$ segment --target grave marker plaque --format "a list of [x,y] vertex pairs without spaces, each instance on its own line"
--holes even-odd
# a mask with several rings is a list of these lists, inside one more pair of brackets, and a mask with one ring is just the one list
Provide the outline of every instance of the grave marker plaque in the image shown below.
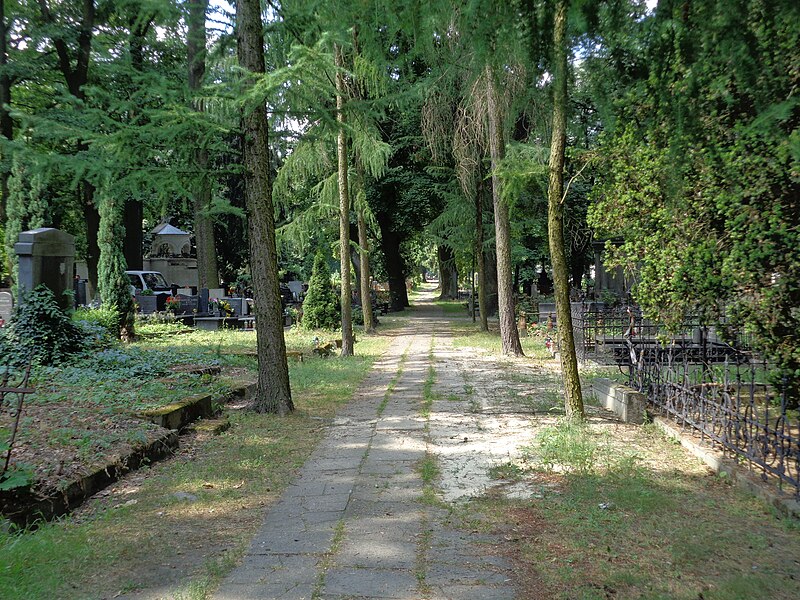
[[13,313],[13,298],[12,294],[6,291],[0,291],[0,319],[6,324],[8,323]]

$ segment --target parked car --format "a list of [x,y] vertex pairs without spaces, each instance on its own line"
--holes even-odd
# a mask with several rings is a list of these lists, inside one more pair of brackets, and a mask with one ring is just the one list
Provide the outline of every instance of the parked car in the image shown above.
[[131,270],[126,272],[130,280],[131,290],[132,294],[140,293],[145,290],[150,290],[154,293],[171,293],[171,287],[160,272],[152,271],[141,271]]

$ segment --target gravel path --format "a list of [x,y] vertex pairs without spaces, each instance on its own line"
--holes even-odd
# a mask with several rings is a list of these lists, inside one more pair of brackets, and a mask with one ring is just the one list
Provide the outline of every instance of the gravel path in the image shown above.
[[[495,536],[456,528],[450,524],[449,506],[488,492],[498,484],[488,476],[491,468],[517,459],[520,447],[530,442],[533,415],[541,408],[531,404],[525,411],[504,404],[514,384],[492,358],[453,347],[449,323],[431,302],[431,289],[381,360],[377,362],[353,401],[339,413],[328,434],[301,471],[299,478],[270,510],[243,561],[224,582],[214,597],[218,600],[372,598],[380,599],[483,600],[515,598],[508,563],[494,550],[501,542]],[[534,490],[506,488],[499,491],[511,495],[531,495]],[[433,494],[429,469],[435,464],[439,468]]]

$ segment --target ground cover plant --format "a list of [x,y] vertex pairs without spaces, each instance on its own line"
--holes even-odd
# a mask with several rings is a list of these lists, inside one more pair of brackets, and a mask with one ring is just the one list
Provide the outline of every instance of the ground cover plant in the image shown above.
[[[140,417],[142,412],[171,404],[197,394],[209,394],[220,400],[236,385],[254,382],[256,365],[254,332],[241,330],[201,331],[170,322],[140,322],[137,327],[140,340],[124,345],[113,342],[101,333],[102,324],[94,330],[100,343],[91,346],[93,351],[75,355],[67,361],[34,364],[30,384],[37,392],[27,397],[12,455],[12,465],[28,473],[37,494],[48,495],[62,489],[71,481],[117,461],[134,449],[157,439],[166,431]],[[286,333],[288,351],[311,353],[314,338],[335,339],[334,331],[292,329]],[[334,378],[347,379],[336,361],[327,366],[329,377],[318,384],[320,389],[341,383]],[[0,433],[10,429],[15,414],[6,410],[0,413]],[[314,378],[313,370],[304,369],[294,370],[298,385],[305,385],[304,377]]]
[[[356,356],[346,360],[317,358],[309,353],[313,336],[334,336],[330,331],[287,331],[287,348],[306,351],[305,361],[289,363],[296,412],[287,417],[250,413],[243,404],[224,407],[232,427],[217,437],[203,431],[183,437],[176,457],[144,468],[97,495],[74,514],[31,531],[0,534],[0,552],[4,562],[0,574],[0,598],[103,598],[166,584],[177,598],[204,598],[211,585],[233,566],[260,522],[265,506],[277,498],[320,438],[324,423],[333,415],[336,407],[349,400],[377,356],[384,350],[390,338],[382,335],[359,338]],[[175,360],[212,361],[242,377],[252,376],[254,339],[251,332],[174,333],[147,338],[136,346],[137,351],[163,353],[168,349]]]

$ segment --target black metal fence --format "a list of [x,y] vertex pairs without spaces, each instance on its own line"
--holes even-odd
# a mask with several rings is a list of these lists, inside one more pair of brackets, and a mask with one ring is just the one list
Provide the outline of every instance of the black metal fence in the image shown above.
[[643,318],[637,307],[609,308],[597,305],[587,305],[580,315],[573,314],[577,348],[580,356],[603,364],[617,365],[627,378],[629,385],[646,394],[655,409],[672,417],[683,426],[694,429],[702,438],[718,445],[728,454],[745,461],[761,472],[764,479],[772,478],[800,499],[800,409],[796,399],[787,397],[785,382],[774,382],[770,365],[751,350],[745,340],[725,341],[712,328],[703,326],[697,319],[688,319],[678,332],[668,332],[662,327]]

